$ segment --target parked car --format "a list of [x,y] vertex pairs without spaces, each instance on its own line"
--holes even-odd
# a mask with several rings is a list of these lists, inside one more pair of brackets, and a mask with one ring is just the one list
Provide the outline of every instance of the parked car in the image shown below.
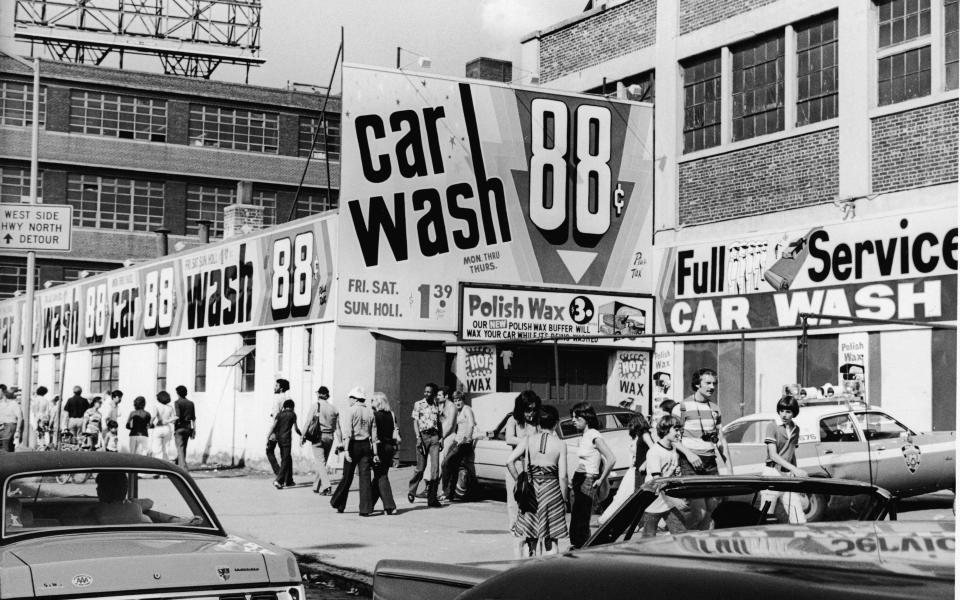
[[[907,497],[956,487],[956,440],[954,431],[919,433],[904,424],[884,409],[841,397],[837,399],[804,403],[795,421],[800,429],[797,466],[805,470],[810,476],[857,480],[872,483],[889,491],[896,497]],[[763,439],[767,424],[778,421],[775,413],[758,413],[736,419],[724,428],[735,474],[761,473],[766,457],[766,449]],[[827,507],[829,498],[817,495],[812,500],[807,517],[813,520]]]
[[632,597],[641,589],[644,600],[695,598],[699,600],[764,597],[833,600],[918,599],[945,600],[954,598],[955,556],[955,521],[858,521],[796,525],[772,525],[692,532],[670,536],[634,539],[543,558],[464,565],[452,565],[394,560],[381,560],[374,570],[374,600],[467,600],[495,598],[573,600]]
[[[475,465],[478,482],[482,485],[487,485],[503,487],[505,483],[505,463],[512,450],[505,440],[505,425],[512,409],[512,398],[507,412],[499,412],[500,416],[494,427],[485,432],[485,436],[477,441],[475,451]],[[635,413],[629,410],[613,407],[597,407],[597,415],[601,426],[599,430],[602,434],[604,440],[616,457],[616,462],[610,476],[611,489],[615,490],[626,471],[632,465],[631,448],[633,442],[628,433],[628,423]],[[561,420],[558,426],[559,435],[566,442],[568,450],[567,456],[568,464],[571,474],[577,465],[577,450],[580,434],[575,427],[571,418],[567,416]],[[482,412],[483,396],[473,402],[475,413],[479,407]],[[478,415],[478,423],[482,427],[482,418]]]
[[306,598],[295,558],[289,551],[227,533],[188,472],[167,462],[125,453],[51,451],[7,453],[0,463],[4,520],[0,532],[0,598],[148,597],[153,598],[261,598],[299,600]]

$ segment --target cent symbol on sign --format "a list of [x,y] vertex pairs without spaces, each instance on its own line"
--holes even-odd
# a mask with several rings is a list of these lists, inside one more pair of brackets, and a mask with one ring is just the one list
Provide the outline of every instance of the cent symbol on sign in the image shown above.
[[71,250],[72,226],[72,205],[24,204],[2,204],[0,210],[0,250],[16,250],[67,251]]

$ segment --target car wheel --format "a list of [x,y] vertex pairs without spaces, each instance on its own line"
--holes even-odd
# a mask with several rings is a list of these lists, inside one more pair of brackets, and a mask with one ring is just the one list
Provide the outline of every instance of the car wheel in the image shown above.
[[824,494],[800,494],[802,504],[805,518],[809,522],[814,522],[822,520],[826,513],[829,502],[829,496]]

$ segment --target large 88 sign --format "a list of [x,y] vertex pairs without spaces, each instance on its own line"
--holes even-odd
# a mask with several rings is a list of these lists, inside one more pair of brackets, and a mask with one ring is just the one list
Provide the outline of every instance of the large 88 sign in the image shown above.
[[[611,112],[607,107],[585,104],[578,105],[571,116],[567,103],[558,100],[537,97],[531,104],[531,144],[529,206],[530,220],[540,229],[546,232],[555,232],[565,225],[571,202],[574,208],[573,232],[584,235],[604,235],[610,227],[613,195],[610,164],[611,152]],[[575,166],[575,185],[567,188],[567,170],[568,160]]]
[[291,238],[287,236],[274,239],[272,251],[272,270],[270,303],[273,318],[277,320],[292,316],[304,316],[309,312],[315,285],[314,248],[314,231],[306,231]]

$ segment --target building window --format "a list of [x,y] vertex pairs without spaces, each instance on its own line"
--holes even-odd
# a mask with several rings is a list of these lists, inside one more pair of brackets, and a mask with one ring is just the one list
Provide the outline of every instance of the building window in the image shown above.
[[168,358],[166,342],[157,342],[157,373],[156,390],[165,390],[167,386],[167,362]]
[[720,131],[721,115],[721,61],[719,52],[714,52],[706,56],[694,59],[683,66],[684,96],[684,123],[683,127],[684,143],[684,152],[690,152],[716,146],[721,143]]
[[284,334],[283,329],[276,329],[277,337],[277,344],[276,357],[277,355],[276,370],[279,371],[283,371],[284,365]]
[[[13,297],[16,291],[25,292],[27,288],[27,276],[26,261],[19,262],[14,259],[5,259],[0,259],[0,299]],[[39,268],[35,266],[34,273],[35,291],[39,285]]]
[[165,142],[167,124],[166,101],[124,95],[72,90],[70,110],[70,132],[160,142]]
[[263,209],[263,223],[264,227],[273,225],[277,223],[276,209],[277,199],[277,192],[270,190],[263,190],[254,188],[252,192],[251,197],[251,204],[262,207]]
[[822,18],[797,26],[796,30],[797,52],[797,125],[804,125],[838,117],[837,15],[833,13],[826,18]]
[[67,202],[74,207],[73,222],[74,226],[131,231],[151,231],[163,225],[164,194],[164,182],[97,176],[81,174],[69,174],[67,185]]
[[889,0],[878,4],[879,12],[879,47],[884,48],[922,37],[929,34],[931,20],[929,0]]
[[958,89],[958,60],[960,60],[960,52],[958,34],[958,0],[944,0],[945,52],[945,89],[949,90],[954,89]]
[[309,117],[301,116],[299,122],[299,129],[298,148],[300,157],[306,157],[313,148],[313,158],[322,160],[328,158],[333,161],[339,161],[341,138],[339,117],[328,114],[324,122],[323,128],[314,145],[313,141],[319,117]]
[[757,38],[732,50],[733,71],[732,120],[732,140],[737,141],[784,130],[784,80],[784,39],[782,31],[774,34]]
[[34,391],[39,384],[38,380],[39,378],[39,355],[33,355],[31,363],[31,380]]
[[[30,192],[30,168],[7,167],[0,167],[0,203],[19,203],[29,200]],[[42,201],[42,193],[43,175],[42,171],[38,171],[37,193],[38,201]]]
[[923,47],[884,57],[879,60],[878,83],[878,103],[882,106],[928,95],[931,91],[931,83],[930,46]]
[[189,133],[191,144],[225,149],[278,154],[278,114],[214,106],[192,104],[190,110]]
[[194,390],[197,392],[206,392],[206,386],[207,349],[207,338],[204,337],[195,339],[195,375]]
[[[0,81],[0,125],[22,127],[32,125],[33,95],[33,88],[32,83],[25,83],[10,81]],[[39,115],[41,128],[45,123],[46,97],[46,87],[41,85]]]
[[187,189],[186,212],[186,235],[197,235],[199,230],[198,220],[211,220],[210,238],[223,238],[224,208],[236,202],[236,186],[226,185],[204,185],[188,184]]
[[61,354],[57,352],[54,356],[54,384],[52,394],[55,396],[60,394],[61,382]]
[[119,380],[120,358],[120,350],[117,346],[91,350],[91,393],[103,393],[118,387]]
[[310,369],[313,364],[313,351],[314,329],[311,325],[305,328],[305,346],[304,350],[305,360],[305,365],[306,369]]
[[327,190],[312,190],[310,191],[302,191],[296,206],[296,214],[295,218],[300,218],[320,213],[338,208],[338,190],[331,190],[331,195],[328,199]]
[[[240,392],[252,392],[255,388],[256,358],[256,349],[250,352],[242,358]],[[244,332],[242,335],[242,345],[256,348],[256,332]]]
[[655,70],[644,71],[644,72],[626,77],[618,81],[608,82],[604,85],[585,90],[584,93],[602,95],[609,97],[613,95],[618,96],[623,92],[623,97],[633,101],[655,103]]

